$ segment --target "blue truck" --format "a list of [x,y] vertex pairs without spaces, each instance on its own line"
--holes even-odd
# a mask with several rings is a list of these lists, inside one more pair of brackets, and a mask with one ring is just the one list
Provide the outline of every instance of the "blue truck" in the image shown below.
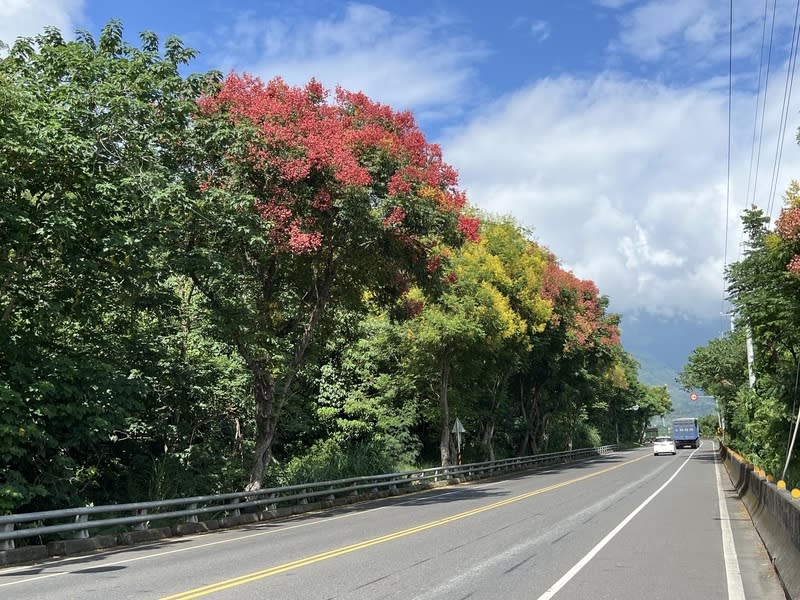
[[688,447],[695,448],[699,447],[700,433],[697,418],[679,418],[672,421],[672,436],[675,442],[676,448]]

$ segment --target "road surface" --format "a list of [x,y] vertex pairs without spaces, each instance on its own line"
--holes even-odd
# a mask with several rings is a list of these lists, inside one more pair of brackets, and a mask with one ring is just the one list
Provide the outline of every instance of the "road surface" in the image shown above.
[[679,450],[676,456],[653,456],[650,448],[620,452],[590,460],[512,476],[508,478],[448,487],[228,530],[25,566],[0,569],[0,598],[51,599],[192,598],[254,598],[288,600],[434,599],[556,599],[671,600],[688,598],[773,600],[785,598],[765,551],[708,440],[697,450]]

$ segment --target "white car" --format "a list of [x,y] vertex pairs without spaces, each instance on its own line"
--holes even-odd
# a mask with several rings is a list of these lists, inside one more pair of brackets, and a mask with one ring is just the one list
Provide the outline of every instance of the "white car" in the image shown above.
[[654,443],[654,455],[658,455],[664,453],[668,453],[674,455],[676,454],[676,446],[674,441],[671,437],[665,436],[660,436],[655,438]]

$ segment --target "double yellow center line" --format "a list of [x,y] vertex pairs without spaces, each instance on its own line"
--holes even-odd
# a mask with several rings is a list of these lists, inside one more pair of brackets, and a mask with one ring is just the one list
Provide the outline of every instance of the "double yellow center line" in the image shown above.
[[367,540],[262,570],[176,594],[164,597],[160,600],[189,600],[252,582],[319,562],[351,553],[437,527],[518,502],[534,496],[558,489],[604,474],[648,457],[649,455],[644,456],[576,478],[519,495],[474,509]]

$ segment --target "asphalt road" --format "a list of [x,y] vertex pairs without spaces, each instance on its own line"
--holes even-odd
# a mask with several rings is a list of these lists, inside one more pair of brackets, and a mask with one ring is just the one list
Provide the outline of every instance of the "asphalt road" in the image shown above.
[[677,456],[652,456],[650,449],[621,452],[580,463],[519,475],[507,479],[448,487],[284,520],[29,566],[0,569],[0,598],[50,599],[185,598],[252,598],[286,600],[427,599],[649,599],[781,599],[785,597],[761,543],[722,466],[715,460],[710,441],[697,450],[679,450]]

